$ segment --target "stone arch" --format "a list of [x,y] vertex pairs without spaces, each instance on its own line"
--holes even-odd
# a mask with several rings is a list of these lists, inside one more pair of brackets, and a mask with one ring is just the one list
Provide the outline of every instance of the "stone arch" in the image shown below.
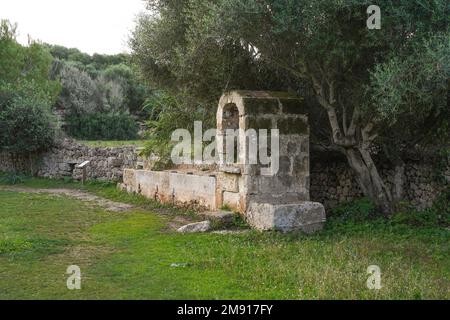
[[[242,97],[234,91],[223,95],[220,100],[217,115],[217,144],[219,155],[221,165],[237,164],[239,154],[245,154],[244,146],[241,143],[241,138],[242,130],[245,129],[245,122],[243,121],[245,113],[244,105]],[[230,158],[227,162],[227,156],[230,156],[226,144],[227,138],[234,139],[234,157],[232,157],[233,163],[230,163]],[[235,137],[231,137],[227,134],[227,130],[233,130],[237,133]]]

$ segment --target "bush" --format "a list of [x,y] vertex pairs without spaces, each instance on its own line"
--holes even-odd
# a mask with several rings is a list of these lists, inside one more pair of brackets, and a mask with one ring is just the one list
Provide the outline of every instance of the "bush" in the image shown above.
[[32,43],[28,46],[22,46],[16,40],[16,26],[3,19],[0,23],[0,152],[9,152],[14,160],[26,155],[30,160],[37,153],[51,147],[54,137],[54,119],[51,111],[51,107],[59,94],[60,86],[58,82],[49,79],[49,72],[51,68],[52,57],[43,46],[37,43]]
[[331,210],[332,214],[332,218],[337,220],[346,221],[359,222],[368,220],[374,218],[376,215],[376,207],[370,199],[366,198],[362,198],[353,201],[344,203],[339,205]]
[[11,173],[1,173],[0,171],[0,183],[12,185],[24,183],[25,181],[29,179],[30,178],[23,174]]
[[111,113],[107,114],[97,113],[84,115],[72,115],[66,118],[67,127],[66,131],[72,137],[83,140],[133,140],[138,138],[138,133],[139,127],[131,115],[124,113],[116,113],[118,114]]
[[54,130],[54,120],[49,108],[49,102],[38,96],[28,95],[24,92],[16,91],[12,92],[5,87],[0,86],[0,151],[8,152],[17,155],[23,155],[47,150],[53,143],[55,131]]
[[149,128],[146,134],[147,140],[144,155],[156,155],[159,159],[154,165],[153,170],[159,170],[166,169],[172,165],[171,158],[171,152],[174,144],[171,140],[172,134],[176,129],[185,129],[192,133],[194,129],[194,121],[201,121],[203,124],[203,129],[211,128],[215,128],[214,108],[209,108],[195,103],[182,93],[177,96],[175,96],[163,91],[154,92],[152,96],[145,101],[144,109],[151,116],[147,123]]
[[435,201],[432,207],[424,210],[417,210],[409,205],[405,205],[405,207],[391,217],[391,224],[401,224],[414,226],[419,227],[429,227],[450,226],[450,188],[447,188]]

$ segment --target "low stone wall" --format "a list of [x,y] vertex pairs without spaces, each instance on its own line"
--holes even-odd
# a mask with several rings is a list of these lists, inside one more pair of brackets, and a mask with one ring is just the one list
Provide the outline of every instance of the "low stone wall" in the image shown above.
[[[124,168],[137,168],[142,160],[138,156],[136,148],[131,146],[102,148],[104,147],[90,147],[77,143],[72,140],[67,139],[60,142],[49,151],[39,155],[35,160],[25,159],[19,159],[16,164],[17,170],[29,172],[31,168],[35,174],[40,177],[51,178],[58,178],[71,177],[78,180],[81,179],[82,171],[75,166],[85,161],[91,161],[87,168],[87,177],[91,179],[95,179],[107,181],[121,181]],[[0,156],[0,171],[10,172],[14,170],[12,160],[9,154],[2,153]]]
[[[124,169],[141,169],[144,161],[138,156],[136,147],[116,147],[112,148],[90,147],[79,144],[71,140],[64,140],[49,151],[39,156],[37,162],[29,159],[20,159],[17,164],[18,170],[27,171],[32,167],[39,177],[57,178],[70,177],[78,180],[81,179],[81,170],[75,168],[76,165],[87,160],[91,161],[87,171],[88,178],[109,181],[122,181]],[[322,203],[329,209],[340,203],[352,200],[362,196],[361,191],[350,169],[344,159],[325,160],[325,156],[321,157],[314,156],[311,160],[310,189],[311,200]],[[404,188],[406,199],[420,209],[429,207],[444,188],[445,184],[436,181],[436,166],[433,161],[407,161],[405,169],[405,183]],[[0,171],[13,171],[12,161],[9,154],[0,153]],[[387,166],[380,166],[381,174],[391,186],[394,175],[393,170]],[[447,188],[450,178],[450,168],[446,169],[445,175],[447,179]]]
[[[351,170],[345,160],[337,159],[330,161],[324,161],[317,158],[311,161],[311,183],[310,190],[311,200],[323,203],[328,209],[333,207],[340,203],[352,200],[363,196],[360,188],[357,183]],[[433,163],[422,161],[407,161],[405,167],[404,190],[405,198],[420,210],[431,206],[438,195],[442,192],[445,187],[445,183],[437,182],[435,167]],[[392,188],[394,175],[394,170],[387,165],[380,165],[380,173],[390,188]],[[447,178],[447,187],[450,176],[450,168],[447,168],[445,175]]]
[[120,186],[123,190],[141,194],[146,197],[152,199],[165,203],[171,203],[175,205],[185,206],[196,209],[201,209],[216,210],[216,176],[187,174],[167,171],[162,171],[158,172],[154,171],[125,169],[124,173],[123,182]]

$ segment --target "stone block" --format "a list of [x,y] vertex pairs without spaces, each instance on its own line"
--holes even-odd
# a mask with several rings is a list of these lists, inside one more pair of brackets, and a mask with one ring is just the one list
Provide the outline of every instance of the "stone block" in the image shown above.
[[233,212],[227,211],[210,211],[208,212],[204,212],[200,214],[200,215],[206,219],[223,224],[230,224],[233,222],[234,214]]
[[[256,130],[265,129],[269,130],[274,128],[272,121],[272,118],[249,117],[245,117],[246,129],[254,129]],[[259,134],[258,130],[257,133]]]
[[266,203],[259,203],[255,202],[251,203],[248,211],[246,217],[249,224],[256,229],[264,231],[267,230],[275,230],[284,232],[299,231],[309,234],[313,233],[322,229],[326,219],[325,208],[321,203],[305,201],[293,204],[282,205]]
[[199,204],[200,206],[212,209],[216,208],[216,178],[208,176],[190,175],[174,173],[169,173],[169,193],[174,196],[177,202],[186,203],[192,203],[193,201]]
[[307,135],[309,132],[309,127],[307,123],[308,122],[301,118],[296,118],[288,117],[290,118],[286,118],[278,120],[277,126],[280,131],[281,136],[282,135]]
[[274,114],[278,113],[280,111],[280,107],[279,102],[277,99],[261,99],[247,98],[243,98],[246,109],[246,113],[250,115]]
[[220,186],[223,191],[234,192],[239,192],[239,186],[238,175],[234,174],[220,173],[219,176]]
[[225,191],[223,194],[223,203],[232,207],[235,208],[239,207],[240,199],[240,195],[239,193],[229,192]]
[[280,99],[280,100],[282,107],[282,112],[288,114],[296,114],[294,115],[301,114],[307,114],[307,108],[305,103],[303,99]]

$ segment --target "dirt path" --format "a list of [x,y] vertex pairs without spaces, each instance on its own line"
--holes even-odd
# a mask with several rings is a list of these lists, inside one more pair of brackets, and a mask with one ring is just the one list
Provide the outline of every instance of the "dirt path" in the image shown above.
[[0,186],[0,191],[8,191],[26,193],[45,193],[58,195],[62,195],[70,197],[75,198],[82,201],[87,202],[93,203],[109,211],[116,212],[122,212],[127,211],[133,208],[133,206],[128,204],[116,202],[107,199],[91,194],[77,190],[71,189],[40,189],[20,187],[15,187],[7,186],[9,187]]

